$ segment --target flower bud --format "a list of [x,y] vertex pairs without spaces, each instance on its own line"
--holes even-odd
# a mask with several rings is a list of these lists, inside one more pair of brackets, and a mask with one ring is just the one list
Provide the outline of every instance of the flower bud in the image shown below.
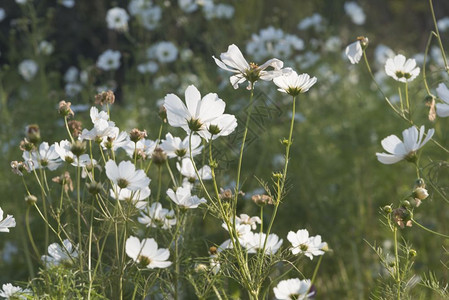
[[35,145],[39,143],[41,140],[40,130],[38,125],[34,124],[33,124],[26,126],[26,132],[25,132],[27,140]]
[[153,152],[152,157],[153,162],[157,165],[161,165],[165,163],[167,159],[167,155],[163,150],[162,148],[158,147],[157,146]]
[[411,206],[410,202],[408,200],[405,200],[401,201],[401,206],[405,208],[410,208]]
[[67,102],[63,100],[59,102],[59,105],[58,112],[61,116],[66,117],[74,116],[74,113],[72,109],[71,108],[71,102]]
[[410,249],[408,253],[409,258],[413,258],[417,256],[417,254],[416,250],[412,249]]
[[33,195],[27,195],[25,198],[25,202],[29,205],[31,206],[35,204],[37,201],[37,197]]
[[415,182],[415,188],[425,188],[426,186],[424,179],[420,178],[418,178]]
[[357,37],[358,42],[359,41],[362,48],[364,50],[368,47],[369,41],[369,39],[368,38],[363,36],[358,36],[360,37]]
[[424,200],[429,196],[428,192],[425,188],[419,187],[413,191],[413,196],[414,198],[418,198],[420,200]]
[[100,193],[103,187],[102,184],[94,181],[90,182],[92,183],[86,183],[86,185],[87,189],[90,194],[95,195]]
[[387,205],[383,207],[382,210],[386,213],[388,214],[392,212],[392,207],[389,205]]
[[76,156],[79,157],[83,154],[85,153],[86,149],[86,143],[78,140],[73,143],[72,143],[70,151]]

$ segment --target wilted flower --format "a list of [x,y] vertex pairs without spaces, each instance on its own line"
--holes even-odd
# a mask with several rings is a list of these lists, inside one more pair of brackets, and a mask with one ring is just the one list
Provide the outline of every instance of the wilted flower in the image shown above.
[[158,248],[156,241],[152,238],[148,238],[141,241],[136,237],[130,236],[126,241],[126,254],[131,258],[137,263],[142,265],[149,269],[158,268],[166,268],[170,266],[172,262],[166,260],[169,258],[170,254],[169,250],[164,248]]
[[42,255],[41,260],[46,264],[47,268],[52,266],[56,266],[62,263],[71,263],[74,259],[78,257],[78,251],[76,245],[75,248],[67,238],[63,242],[62,247],[58,243],[54,243],[48,246],[48,255]]
[[9,232],[9,228],[11,227],[15,227],[16,225],[16,223],[14,217],[11,215],[7,215],[5,219],[3,219],[3,211],[0,207],[0,232]]
[[135,128],[130,131],[129,136],[130,140],[136,143],[137,142],[140,140],[145,138],[146,136],[147,138],[147,134],[146,130],[140,131],[139,129]]
[[309,237],[309,232],[305,229],[303,229],[296,232],[291,231],[288,233],[287,238],[292,244],[291,252],[295,255],[301,253],[308,257],[312,260],[314,256],[324,255],[324,251],[323,249],[327,248],[327,244],[322,241],[320,235]]
[[59,102],[58,113],[62,116],[67,117],[74,116],[74,113],[72,109],[71,108],[71,102],[67,102],[63,100]]
[[288,94],[292,96],[296,96],[300,94],[306,92],[316,83],[317,79],[316,77],[311,77],[306,73],[298,75],[295,71],[277,77],[273,79],[273,82],[279,87],[278,91]]
[[264,206],[268,204],[271,205],[273,204],[273,198],[267,195],[263,195],[257,194],[255,196],[254,194],[251,198],[252,201],[259,206]]
[[[282,69],[283,65],[283,62],[275,58],[269,60],[260,66],[253,63],[248,63],[237,46],[233,44],[228,47],[228,51],[220,54],[220,60],[219,60],[213,56],[216,63],[222,69],[232,72],[237,74],[230,77],[230,81],[233,87],[237,89],[239,84],[247,80],[249,81],[248,89],[251,89],[254,83],[259,79],[269,81],[278,76],[291,71],[291,69]],[[271,66],[274,70],[266,71],[266,69]]]
[[82,123],[79,121],[74,120],[70,120],[68,123],[68,126],[71,133],[73,137],[73,138],[77,139],[80,134],[81,134],[82,128]]
[[406,226],[408,227],[412,227],[411,215],[410,214],[408,210],[404,207],[401,207],[394,209],[392,213],[392,217],[395,223],[397,223],[402,229]]
[[418,134],[416,127],[412,126],[402,132],[403,137],[404,141],[403,142],[395,135],[391,135],[383,139],[381,142],[383,149],[390,153],[376,153],[377,158],[381,163],[386,164],[393,164],[402,160],[405,159],[409,161],[413,161],[415,159],[416,153],[419,149],[425,145],[432,137],[434,133],[434,129],[428,130],[427,134],[424,140],[423,139],[425,129],[422,125]]
[[287,300],[303,300],[307,299],[315,294],[315,292],[309,292],[311,289],[311,282],[309,279],[301,280],[297,278],[292,278],[294,279],[283,280],[279,282],[277,286],[272,289],[275,295],[276,299]]
[[119,7],[115,7],[108,10],[106,17],[107,25],[109,29],[120,31],[127,31],[128,29],[128,23],[129,17],[125,9]]
[[99,56],[99,57],[96,64],[98,68],[99,68],[105,71],[116,70],[120,67],[120,63],[121,55],[120,51],[116,51],[109,49],[105,51]]
[[167,196],[180,207],[186,209],[190,209],[197,208],[200,204],[208,202],[207,201],[207,200],[203,198],[199,198],[198,196],[194,195],[192,197],[190,189],[182,187],[177,187],[176,192],[171,189],[166,190]]
[[406,59],[404,55],[399,54],[392,58],[387,59],[385,67],[386,74],[398,81],[403,82],[410,82],[418,76],[420,72],[420,68],[416,66],[416,59]]
[[115,96],[113,91],[109,90],[108,91],[104,91],[99,93],[100,94],[95,95],[95,104],[102,105],[109,104],[113,104],[115,101]]
[[38,70],[38,65],[35,61],[30,59],[26,59],[21,62],[18,67],[19,71],[19,74],[27,81],[31,81],[35,76]]
[[13,161],[9,164],[11,165],[12,172],[18,175],[23,176],[24,171],[29,172],[29,170],[28,165],[23,162]]
[[68,190],[73,191],[74,189],[72,180],[68,171],[65,171],[62,175],[52,178],[53,183],[54,182],[62,185],[65,192],[68,192]]

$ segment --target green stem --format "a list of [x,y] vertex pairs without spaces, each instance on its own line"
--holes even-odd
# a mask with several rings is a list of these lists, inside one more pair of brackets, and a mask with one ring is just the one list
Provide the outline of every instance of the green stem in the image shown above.
[[449,68],[444,48],[442,42],[438,27],[434,10],[432,0],[429,0],[429,4],[431,11],[433,21],[435,29],[436,35],[439,45],[442,55],[445,66],[444,67],[447,73],[448,72],[449,74]]
[[318,271],[320,267],[321,262],[323,257],[323,255],[321,255],[318,260],[318,262],[314,270],[311,281],[309,289],[306,294],[307,296],[309,293],[311,288],[315,281]]
[[426,227],[419,223],[414,219],[412,217],[412,222],[422,229],[428,232],[438,236],[442,237],[446,239],[449,239],[449,236],[447,235],[442,234],[432,230]]
[[34,240],[33,236],[31,232],[29,220],[29,216],[30,206],[28,205],[26,212],[25,220],[27,233],[31,244],[37,258],[40,259],[41,256],[40,255],[37,247],[34,241]]
[[397,230],[398,232],[397,226],[394,226],[394,242],[395,258],[396,278],[395,277],[398,286],[397,291],[397,299],[400,300],[401,292],[401,280],[399,262],[398,247]]

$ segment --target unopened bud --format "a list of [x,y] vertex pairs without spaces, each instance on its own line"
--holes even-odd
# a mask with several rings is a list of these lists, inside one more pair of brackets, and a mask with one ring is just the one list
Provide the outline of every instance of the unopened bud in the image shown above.
[[383,207],[382,210],[386,213],[388,214],[392,212],[392,207],[389,205],[387,205]]
[[369,41],[369,39],[368,38],[363,36],[358,36],[360,37],[357,37],[358,42],[359,41],[362,48],[364,50],[368,47]]
[[33,195],[27,195],[25,198],[26,203],[30,205],[30,206],[34,205],[37,201],[37,197]]
[[157,165],[161,165],[165,163],[167,159],[167,155],[163,150],[162,148],[158,147],[157,146],[153,152],[152,157],[153,162]]
[[422,200],[426,199],[429,195],[428,192],[425,188],[417,187],[413,192],[413,197],[415,198],[419,198],[417,199]]
[[94,195],[99,194],[101,191],[103,187],[102,184],[94,181],[90,182],[92,183],[86,183],[86,185],[88,192]]
[[408,253],[409,258],[413,258],[417,256],[417,254],[416,250],[412,249],[410,249]]
[[72,109],[71,108],[71,102],[67,102],[63,100],[59,102],[59,105],[58,112],[61,116],[66,117],[74,116],[74,113]]
[[73,143],[72,143],[70,151],[76,156],[79,157],[83,154],[85,153],[86,149],[86,143],[78,140]]
[[36,145],[37,144],[41,141],[41,138],[39,126],[35,124],[31,124],[33,125],[28,125],[26,128],[26,132],[25,132],[27,140],[32,143]]

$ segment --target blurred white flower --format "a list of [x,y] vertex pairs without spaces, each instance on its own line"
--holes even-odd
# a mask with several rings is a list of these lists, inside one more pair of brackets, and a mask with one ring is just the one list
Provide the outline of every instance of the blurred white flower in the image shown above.
[[99,68],[105,71],[116,70],[120,67],[120,63],[121,55],[120,51],[116,51],[109,49],[105,51],[99,56],[99,57],[96,64],[98,68]]
[[30,0],[16,0],[14,1],[18,4],[25,4]]
[[438,20],[437,24],[439,31],[444,32],[448,30],[449,28],[449,16],[445,16],[447,17],[444,17],[439,20]]
[[6,17],[6,13],[4,9],[2,8],[0,8],[0,22],[4,20]]
[[6,299],[16,300],[19,299],[19,300],[26,299],[31,299],[27,296],[33,295],[29,289],[22,289],[21,287],[15,286],[14,287],[11,283],[7,283],[2,285],[2,290],[0,290],[0,297],[4,297]]
[[317,77],[311,77],[306,73],[298,75],[294,70],[291,73],[281,76],[274,78],[273,81],[275,85],[279,87],[278,91],[294,96],[297,96],[298,94],[307,92],[317,81]]
[[345,52],[346,55],[352,64],[357,64],[360,60],[363,54],[361,43],[358,39],[356,42],[352,43],[346,47]]
[[3,211],[0,207],[0,232],[9,232],[9,228],[11,227],[15,227],[16,225],[16,223],[14,217],[11,215],[7,215],[5,219],[3,219]]
[[78,257],[78,251],[76,246],[74,247],[68,239],[64,239],[62,246],[57,243],[50,244],[48,247],[48,255],[42,255],[41,259],[43,263],[45,263],[48,268],[52,266],[56,266],[62,263],[68,263],[73,262],[74,259]]
[[398,81],[403,82],[410,82],[418,76],[420,72],[420,68],[416,66],[416,61],[413,59],[406,59],[404,55],[399,54],[392,58],[387,59],[385,67],[386,74]]
[[445,84],[444,83],[440,83],[436,89],[438,97],[445,103],[437,103],[436,106],[436,111],[438,116],[441,117],[445,117],[449,116],[449,90]]
[[291,252],[295,255],[299,253],[303,254],[308,257],[312,260],[314,256],[324,255],[323,249],[328,245],[322,242],[320,235],[309,237],[309,233],[306,229],[302,229],[297,231],[296,233],[292,231],[288,232],[287,239],[292,243]]
[[194,195],[192,196],[189,188],[179,187],[176,190],[176,192],[171,189],[168,189],[166,193],[168,197],[180,207],[186,209],[190,209],[197,208],[200,204],[208,202],[207,201],[207,200],[203,198],[199,198],[198,196]]
[[123,31],[128,31],[128,26],[129,16],[126,11],[125,9],[119,7],[115,7],[113,8],[112,8],[107,11],[106,20],[108,28],[112,30],[120,31],[125,32]]
[[60,0],[60,4],[67,8],[73,8],[75,4],[75,0]]
[[391,135],[385,138],[381,141],[382,147],[389,153],[376,153],[378,161],[384,164],[393,164],[400,161],[404,159],[409,160],[413,160],[415,156],[417,151],[425,145],[432,137],[434,133],[434,129],[428,130],[427,134],[424,140],[423,139],[424,134],[425,130],[424,126],[421,126],[419,133],[416,127],[413,126],[404,130],[402,133],[404,142],[402,141],[395,135]]
[[323,18],[320,14],[316,13],[312,15],[312,16],[304,18],[305,19],[301,20],[297,27],[298,27],[299,30],[306,30],[312,27],[317,31],[321,31],[325,28],[323,24]]
[[[227,52],[221,53],[219,60],[213,56],[213,58],[218,66],[223,69],[237,74],[230,77],[230,81],[232,86],[237,89],[239,84],[247,80],[249,81],[248,89],[251,89],[253,84],[259,79],[269,81],[278,76],[291,71],[291,69],[282,69],[283,65],[283,62],[275,58],[269,60],[260,66],[253,63],[249,64],[245,59],[237,46],[233,44],[228,47]],[[266,71],[266,69],[271,66],[274,70]]]
[[54,49],[54,48],[53,44],[45,40],[43,41],[41,41],[38,46],[38,52],[45,55],[50,55],[53,53]]
[[18,67],[19,74],[27,81],[31,81],[35,76],[38,70],[38,66],[36,62],[35,61],[30,59],[26,59],[21,62]]
[[64,88],[65,92],[68,97],[74,97],[79,94],[82,90],[83,89],[82,85],[81,85],[77,83],[67,83]]
[[159,227],[162,229],[169,229],[176,224],[176,219],[174,211],[163,208],[159,202],[155,202],[150,206],[140,207],[141,211],[141,217],[138,217],[138,222],[145,225],[147,227],[152,227],[156,228]]
[[193,157],[201,153],[203,147],[201,144],[202,139],[198,136],[194,135],[190,138],[192,143],[191,148],[189,145],[189,136],[185,137],[183,141],[178,137],[173,137],[171,133],[167,133],[165,139],[161,141],[160,147],[164,150],[168,157],[171,158],[177,157],[179,158],[190,157],[190,148],[192,149],[192,157]]
[[147,139],[141,139],[140,141],[134,142],[130,140],[129,140],[121,147],[125,150],[129,157],[134,158],[136,154],[141,157],[145,159],[146,158],[150,158],[152,155],[155,149],[158,145],[158,142],[156,141],[151,140]]
[[64,75],[64,80],[69,83],[77,82],[78,81],[79,71],[75,66],[72,66],[68,68]]
[[324,45],[324,49],[327,51],[331,52],[335,52],[340,50],[342,43],[340,37],[336,36],[330,36],[326,41]]
[[50,146],[47,142],[42,142],[39,146],[39,150],[34,150],[30,152],[24,151],[22,156],[31,171],[35,169],[47,168],[52,171],[57,169],[61,165],[61,161],[58,154],[55,150],[55,144]]
[[198,9],[198,4],[197,6],[196,0],[178,0],[178,5],[181,9],[182,10],[187,13],[191,13]]
[[143,170],[136,170],[135,166],[132,162],[128,161],[123,161],[117,166],[116,162],[110,159],[105,165],[106,174],[109,179],[115,184],[122,188],[126,188],[133,191],[139,190],[148,187],[150,180],[147,176]]
[[363,25],[365,22],[366,16],[361,7],[355,2],[350,1],[352,2],[345,2],[344,7],[344,9],[346,13],[351,19],[354,24],[359,25]]
[[161,7],[157,6],[155,6],[144,10],[139,13],[139,18],[141,21],[143,26],[148,30],[154,30],[159,24],[160,19],[161,21],[162,15],[162,11]]
[[170,266],[172,262],[166,260],[169,258],[170,254],[169,250],[164,248],[158,248],[156,241],[152,238],[147,238],[140,241],[137,237],[131,236],[126,240],[125,250],[127,255],[137,263],[143,265],[147,268],[151,269],[156,268],[166,268]]
[[172,42],[168,41],[163,41],[158,43],[155,49],[155,56],[159,62],[164,63],[168,63],[176,61],[178,53],[178,49],[177,48]]
[[389,58],[393,58],[395,55],[394,51],[392,49],[385,45],[382,44],[378,44],[374,51],[375,62],[380,66],[384,66],[386,62]]
[[148,62],[140,64],[137,67],[138,72],[142,74],[150,73],[152,74],[156,73],[159,69],[159,67],[157,63],[153,61],[148,61]]
[[311,289],[311,281],[308,279],[301,280],[297,278],[293,278],[291,279],[283,280],[279,282],[277,286],[272,289],[275,295],[276,299],[285,300],[305,300],[314,295],[315,291],[309,292]]
[[129,2],[128,9],[129,11],[132,16],[137,15],[138,15],[143,11],[147,10],[152,7],[152,1],[144,0],[132,0]]

